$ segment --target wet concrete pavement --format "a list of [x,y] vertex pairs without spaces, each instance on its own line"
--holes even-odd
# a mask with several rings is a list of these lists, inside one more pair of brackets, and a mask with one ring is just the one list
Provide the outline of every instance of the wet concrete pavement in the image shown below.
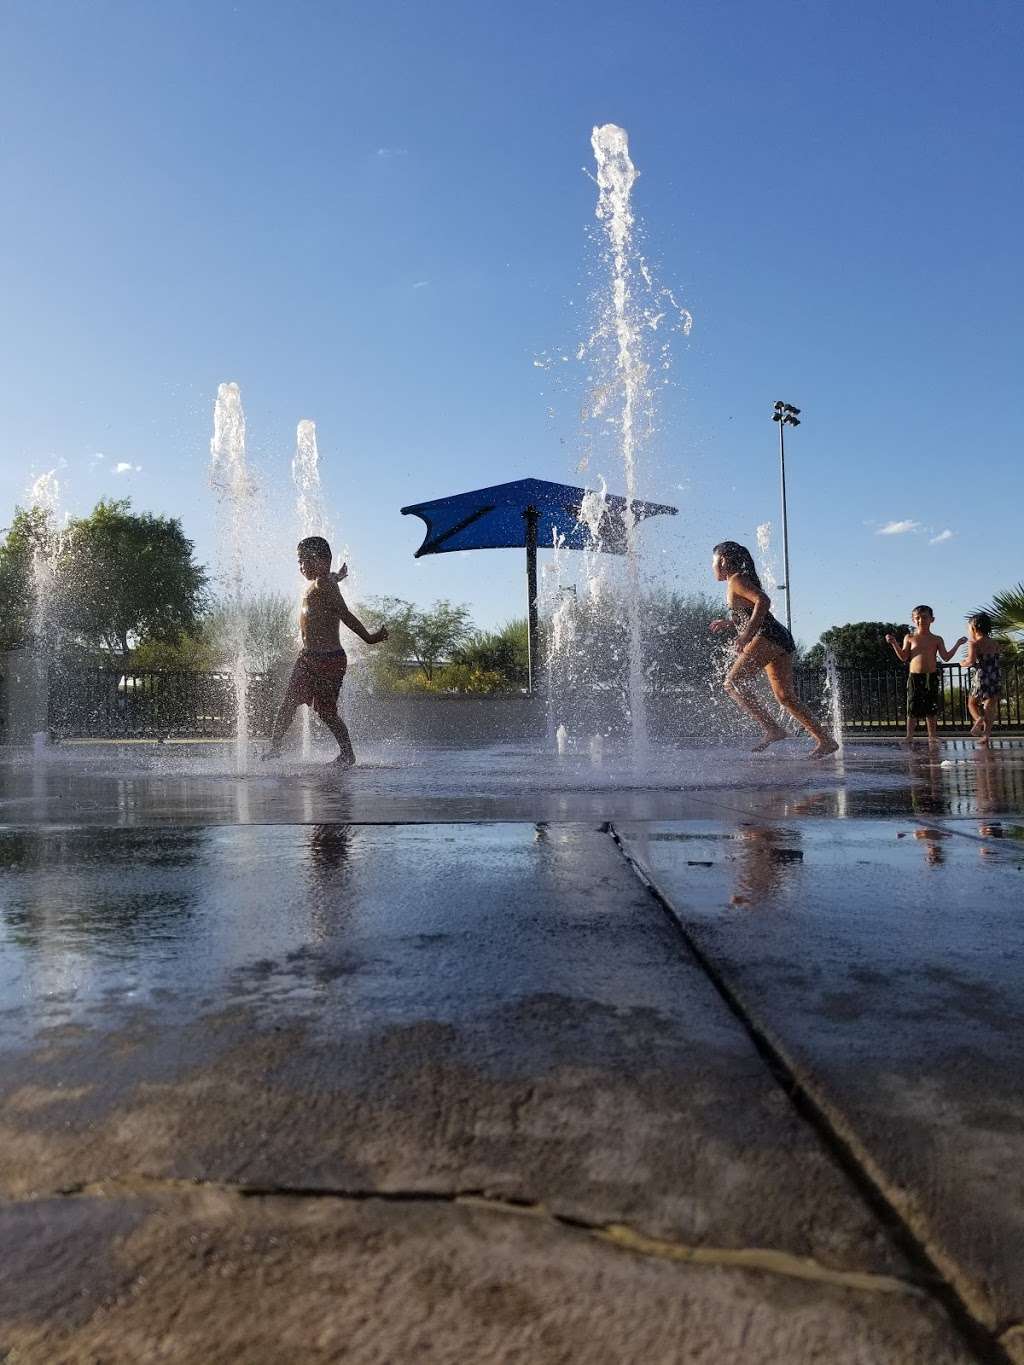
[[561,756],[529,746],[502,745],[489,749],[411,750],[389,745],[363,751],[359,768],[342,772],[318,761],[251,762],[242,775],[235,771],[228,745],[66,744],[43,763],[0,759],[0,820],[15,824],[156,825],[190,823],[440,822],[489,820],[589,822],[763,815],[771,819],[799,815],[829,818],[980,814],[1014,820],[1024,808],[1024,742],[999,741],[987,756],[970,741],[947,741],[933,751],[921,743],[909,754],[899,742],[848,742],[842,759],[808,763],[806,741],[793,740],[757,756],[728,747],[656,749],[638,764],[609,748],[599,763],[580,751]]
[[832,770],[662,757],[654,785],[540,759],[510,751],[488,755],[448,755],[440,771],[394,764],[342,777],[293,769],[235,777],[205,759],[79,754],[36,771],[0,765],[0,1341],[12,1360],[414,1360],[852,1362],[1023,1360],[1021,1026],[1021,750],[1006,748],[981,766],[963,746],[911,757],[880,745]]
[[747,824],[729,830],[716,822],[674,822],[618,827],[620,836],[666,898],[692,942],[747,1016],[800,1080],[981,1319],[993,1328],[1024,1320],[1024,995],[1024,830],[1007,831],[988,822],[941,821]]

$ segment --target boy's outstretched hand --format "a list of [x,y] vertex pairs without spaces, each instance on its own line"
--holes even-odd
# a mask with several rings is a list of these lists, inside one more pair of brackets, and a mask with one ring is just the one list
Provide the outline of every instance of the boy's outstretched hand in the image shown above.
[[348,570],[347,563],[342,563],[338,571],[332,573],[331,576],[335,581],[339,583],[348,577]]
[[385,642],[389,636],[388,630],[384,627],[382,627],[371,634],[369,638],[369,643],[376,644]]

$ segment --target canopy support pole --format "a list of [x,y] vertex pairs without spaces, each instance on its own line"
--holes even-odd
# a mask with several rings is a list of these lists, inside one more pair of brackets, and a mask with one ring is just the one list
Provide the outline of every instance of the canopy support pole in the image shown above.
[[539,687],[540,669],[538,596],[537,575],[538,524],[539,516],[537,508],[530,506],[523,513],[526,526],[527,603],[528,607],[528,695],[534,696]]

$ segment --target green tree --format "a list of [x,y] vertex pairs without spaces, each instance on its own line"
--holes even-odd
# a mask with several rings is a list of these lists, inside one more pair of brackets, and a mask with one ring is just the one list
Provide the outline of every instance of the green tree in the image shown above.
[[[245,653],[251,667],[256,672],[269,672],[294,656],[299,648],[298,602],[284,594],[268,592],[254,595],[242,602],[245,624]],[[210,642],[219,660],[226,661],[233,654],[235,634],[235,610],[232,605],[218,602],[203,620],[203,633]]]
[[458,662],[478,676],[472,686],[463,689],[479,691],[521,690],[528,685],[529,661],[528,623],[525,617],[509,621],[497,630],[491,631],[476,630],[458,654]]
[[422,609],[410,602],[390,596],[370,598],[359,610],[388,628],[389,638],[386,644],[369,652],[368,661],[378,684],[390,686],[406,672],[411,661],[428,682],[432,681],[435,668],[441,662],[455,661],[474,635],[468,606],[440,599],[428,609]]
[[994,629],[999,633],[1024,635],[1024,582],[1020,582],[1013,588],[994,594],[992,604],[983,609],[992,617]]
[[132,512],[129,499],[100,501],[89,516],[71,522],[62,540],[55,583],[55,612],[65,634],[78,647],[95,652],[101,651],[127,659],[133,649],[148,640],[172,642],[196,628],[205,604],[206,572],[193,559],[193,543],[184,534],[177,519]]
[[831,648],[838,666],[873,670],[898,668],[899,663],[885,639],[886,634],[892,633],[902,643],[903,638],[910,630],[908,624],[876,621],[867,621],[834,626],[822,634],[820,641],[808,651],[803,661],[810,668],[824,667],[826,652]]
[[13,648],[24,644],[31,634],[34,602],[33,567],[37,554],[50,559],[56,552],[57,532],[52,515],[42,508],[34,506],[28,509],[16,508],[10,525],[4,532],[0,547],[0,648]]
[[[181,634],[175,641],[147,639],[133,651],[132,662],[135,667],[181,671],[208,671],[223,667],[233,659],[235,648],[235,611],[229,603],[214,602],[195,629]],[[254,672],[270,672],[293,658],[299,646],[297,602],[282,593],[261,593],[245,599],[242,605],[245,621],[245,652]]]

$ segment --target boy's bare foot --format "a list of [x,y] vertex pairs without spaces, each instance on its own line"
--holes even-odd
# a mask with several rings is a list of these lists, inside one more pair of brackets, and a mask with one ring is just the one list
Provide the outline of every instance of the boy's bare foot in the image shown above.
[[809,757],[813,759],[821,759],[837,752],[839,748],[839,744],[835,739],[829,738],[824,738],[818,742],[814,749],[810,752]]
[[768,748],[771,744],[784,740],[788,738],[788,732],[780,727],[769,733],[758,743],[752,747],[751,752],[756,753],[762,752]]

